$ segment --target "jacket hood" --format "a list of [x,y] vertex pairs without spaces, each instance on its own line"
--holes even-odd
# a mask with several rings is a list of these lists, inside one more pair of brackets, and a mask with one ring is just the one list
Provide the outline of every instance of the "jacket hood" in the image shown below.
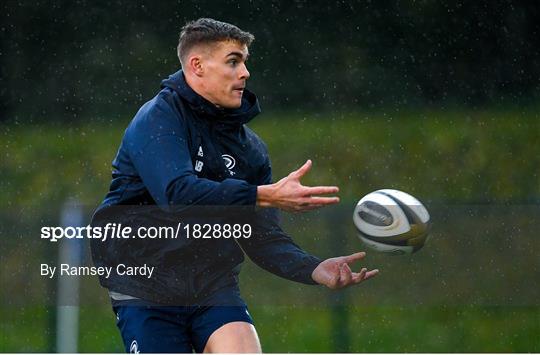
[[161,88],[169,88],[178,93],[180,97],[187,101],[193,109],[204,117],[208,117],[214,121],[226,124],[236,124],[240,125],[248,122],[261,112],[258,100],[255,94],[244,88],[241,107],[236,109],[231,109],[219,108],[198,94],[187,84],[182,70],[179,71],[171,75],[166,79],[161,82]]

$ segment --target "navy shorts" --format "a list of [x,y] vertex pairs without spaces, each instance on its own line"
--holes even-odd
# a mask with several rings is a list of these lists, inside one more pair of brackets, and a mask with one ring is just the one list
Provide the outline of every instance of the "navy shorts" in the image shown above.
[[225,324],[237,321],[247,322],[253,324],[253,320],[248,312],[247,307],[236,290],[224,293],[220,291],[220,298],[224,296],[230,300],[226,305],[208,305],[207,301],[200,305],[180,306],[166,306],[156,305],[140,300],[113,301],[113,309],[116,315],[117,325],[120,330],[125,347],[126,352],[135,353],[139,352],[164,353],[190,353],[195,352],[202,353],[211,334]]

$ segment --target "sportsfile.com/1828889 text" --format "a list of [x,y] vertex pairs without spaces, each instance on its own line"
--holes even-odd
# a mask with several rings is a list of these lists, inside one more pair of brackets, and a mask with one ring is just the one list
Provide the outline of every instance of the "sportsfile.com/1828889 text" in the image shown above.
[[229,239],[250,238],[252,234],[252,228],[250,224],[192,224],[179,222],[175,227],[171,226],[142,226],[135,228],[128,226],[124,226],[120,223],[108,223],[103,226],[62,227],[56,226],[45,226],[41,228],[41,239],[47,239],[52,242],[56,242],[62,238],[71,239],[97,239],[104,242],[109,239],[176,239],[182,237],[189,239]]

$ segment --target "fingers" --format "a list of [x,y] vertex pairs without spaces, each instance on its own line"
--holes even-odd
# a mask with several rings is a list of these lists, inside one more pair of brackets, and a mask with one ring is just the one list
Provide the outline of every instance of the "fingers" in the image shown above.
[[310,197],[305,199],[305,204],[309,205],[320,206],[330,205],[334,204],[339,203],[340,200],[339,197]]
[[362,281],[364,278],[367,271],[367,268],[362,268],[360,272],[358,273],[354,273],[353,278],[354,283],[358,283]]
[[353,283],[357,284],[361,282],[369,279],[378,275],[379,271],[380,270],[376,269],[369,271],[368,272],[366,268],[361,268],[363,269],[359,272],[361,273],[353,273]]
[[379,269],[375,269],[370,271],[366,268],[362,268],[359,273],[354,273],[346,263],[344,263],[339,266],[339,274],[338,272],[339,277],[334,280],[334,288],[342,288],[365,281],[375,276],[379,273]]
[[364,280],[366,280],[375,276],[378,275],[379,271],[378,269],[373,269],[375,270],[372,270],[368,272],[367,271],[364,277]]
[[313,272],[314,276],[312,276],[315,281],[328,287],[334,290],[341,289],[367,280],[375,276],[379,273],[378,268],[370,271],[364,267],[359,273],[353,272],[347,263],[342,261],[337,262],[332,259],[327,259],[320,264]]
[[366,253],[364,252],[358,252],[344,257],[344,261],[347,263],[352,263],[359,260],[363,259],[366,255]]
[[306,187],[305,192],[306,190],[306,195],[316,195],[333,194],[339,192],[339,188],[336,186],[318,186],[314,187]]
[[340,273],[339,286],[343,287],[348,285],[352,282],[353,276],[352,270],[350,268],[346,263],[342,263],[340,267]]
[[320,195],[333,194],[339,191],[338,186],[318,186],[312,187],[302,186],[299,179],[304,176],[312,167],[312,160],[307,160],[305,164],[297,170],[292,172],[286,177],[280,180],[277,184],[277,189],[278,193],[274,192],[273,199],[278,203],[274,203],[275,206],[287,211],[294,212],[301,212],[313,210],[322,207],[339,203],[340,199],[336,196],[328,197],[317,196]]
[[292,173],[295,177],[299,179],[305,175],[311,168],[312,164],[312,162],[309,158],[304,165],[297,170]]

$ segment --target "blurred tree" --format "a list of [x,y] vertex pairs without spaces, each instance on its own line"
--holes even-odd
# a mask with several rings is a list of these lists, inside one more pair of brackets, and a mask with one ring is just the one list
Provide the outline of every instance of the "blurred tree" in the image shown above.
[[540,76],[540,8],[536,1],[509,1],[442,2],[434,1],[406,2],[397,0],[328,2],[324,1],[197,1],[181,2],[166,0],[158,2],[100,1],[4,2],[2,6],[0,93],[1,103],[0,118],[28,121],[59,119],[110,119],[116,115],[130,115],[159,89],[159,81],[180,67],[174,53],[179,30],[186,21],[205,16],[231,22],[254,33],[257,39],[252,49],[250,86],[260,95],[264,108],[283,109],[304,108],[345,109],[448,104],[471,106],[532,101],[538,99]]

